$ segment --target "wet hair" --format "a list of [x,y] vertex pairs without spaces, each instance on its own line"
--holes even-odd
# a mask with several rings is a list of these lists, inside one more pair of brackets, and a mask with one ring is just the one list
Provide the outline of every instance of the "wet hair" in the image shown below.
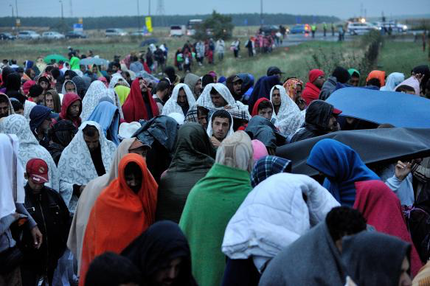
[[52,75],[54,79],[58,79],[58,78],[61,74],[59,68],[55,67],[54,67],[51,72]]
[[265,100],[261,102],[260,103],[258,106],[257,110],[259,111],[266,108],[271,108],[273,111],[273,107],[270,101],[266,100]]
[[0,94],[0,103],[7,103],[9,106],[9,101],[7,96],[1,96]]
[[50,73],[53,69],[55,67],[48,65],[45,70],[45,72]]
[[16,113],[19,110],[24,110],[24,108],[23,104],[16,99],[12,100],[11,99],[11,103],[14,110]]
[[336,77],[337,81],[341,83],[345,83],[350,79],[350,75],[348,71],[345,68],[341,67],[336,67],[332,74],[332,76]]
[[202,86],[205,87],[207,85],[211,83],[214,83],[214,80],[212,75],[207,74],[203,76],[202,79]]
[[345,206],[333,208],[326,216],[326,222],[328,229],[333,241],[336,241],[347,235],[352,235],[360,232],[366,229],[366,220],[359,211]]
[[114,66],[118,68],[120,70],[121,68],[120,64],[117,62],[113,62],[112,64],[112,68]]
[[395,90],[397,92],[411,92],[415,93],[415,89],[413,87],[406,85],[400,85],[402,86],[398,86]]
[[367,86],[375,86],[379,88],[381,87],[381,83],[379,79],[377,78],[373,78],[367,81]]
[[209,113],[209,110],[206,108],[202,106],[197,106],[197,112],[198,116],[205,116],[207,117]]
[[232,119],[230,113],[226,112],[228,111],[222,110],[217,110],[217,111],[213,113],[212,118],[212,123],[215,119],[216,118],[228,118],[229,120],[229,124],[231,127],[232,121]]
[[92,137],[96,136],[98,134],[98,130],[95,126],[89,125],[88,125],[83,129],[83,133],[85,136]]
[[30,77],[31,76],[31,72],[35,71],[31,68],[27,68],[25,72],[26,75]]
[[164,91],[169,88],[170,88],[170,82],[168,80],[164,79],[163,79],[159,81],[156,87],[156,91],[158,92],[159,91]]
[[142,275],[135,265],[127,258],[112,252],[105,252],[94,259],[91,263],[88,269],[85,280],[85,286],[115,286],[132,283],[139,285],[143,285],[141,279]]
[[43,92],[43,88],[39,85],[38,84],[34,84],[34,85],[30,87],[28,96],[33,98],[36,97],[40,96]]
[[212,95],[216,95],[220,93],[213,87],[212,88],[210,91],[211,96]]

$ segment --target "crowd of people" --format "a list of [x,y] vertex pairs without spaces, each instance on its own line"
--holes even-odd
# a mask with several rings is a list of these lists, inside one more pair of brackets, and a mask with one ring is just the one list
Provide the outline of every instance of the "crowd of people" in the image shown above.
[[[305,80],[286,76],[279,67],[269,67],[266,75],[256,80],[250,72],[219,76],[214,70],[202,76],[191,73],[187,57],[212,60],[222,44],[209,40],[186,46],[177,51],[175,65],[189,72],[182,79],[174,68],[159,62],[163,70],[162,78],[152,76],[150,63],[133,54],[123,59],[115,58],[106,70],[97,65],[82,65],[80,53],[71,49],[68,62],[49,64],[27,61],[21,66],[5,60],[1,67],[0,92],[0,285],[221,285],[430,285],[430,158],[416,158],[410,161],[400,160],[383,170],[370,169],[350,146],[329,138],[319,139],[307,156],[307,164],[321,175],[314,177],[292,173],[293,161],[276,155],[279,148],[335,132],[347,130],[396,127],[343,116],[341,110],[326,101],[340,89],[375,90],[430,99],[430,71],[427,65],[411,67],[411,74],[392,73],[376,70],[365,75],[352,67],[338,67],[329,74],[313,68]],[[415,210],[413,225],[409,223]]]

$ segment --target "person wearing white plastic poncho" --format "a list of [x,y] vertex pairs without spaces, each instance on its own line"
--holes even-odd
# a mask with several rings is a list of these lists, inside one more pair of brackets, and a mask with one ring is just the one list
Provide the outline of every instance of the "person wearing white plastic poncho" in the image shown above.
[[216,110],[212,115],[209,122],[207,129],[207,133],[212,143],[215,147],[219,147],[223,140],[234,133],[233,126],[233,119],[230,113],[224,110]]
[[[27,120],[23,115],[14,114],[2,119],[0,122],[0,133],[11,134],[15,134],[18,138],[20,142],[18,152],[18,157],[22,166],[25,166],[30,159],[37,158],[44,160],[47,164],[49,169],[48,173],[49,181],[46,185],[54,190],[59,191],[59,175],[57,171],[57,167],[50,153],[43,147],[39,143],[31,131]],[[25,185],[26,181],[24,181],[23,186]]]
[[[269,177],[256,186],[248,195],[227,226],[222,246],[222,252],[231,260],[227,263],[226,274],[233,263],[240,263],[252,258],[252,271],[262,273],[268,262],[284,249],[304,234],[313,226],[324,220],[328,212],[339,204],[329,192],[310,177],[303,175],[281,173]],[[229,279],[228,275],[224,277],[224,282]]]
[[287,94],[285,88],[280,85],[275,85],[270,92],[270,100],[273,104],[274,108],[272,119],[275,119],[274,124],[284,136],[291,136],[304,124],[305,120],[305,111],[300,111],[299,107],[292,100]]
[[78,132],[68,146],[64,150],[59,161],[58,166],[60,178],[60,192],[71,213],[75,212],[78,199],[86,184],[90,181],[110,171],[111,164],[116,148],[115,144],[111,141],[107,140],[99,124],[92,121],[85,121],[80,127]]
[[182,114],[185,116],[190,108],[195,105],[195,99],[189,87],[185,84],[177,84],[172,91],[172,95],[168,101],[164,104],[162,111],[162,115],[168,115],[173,113],[177,113]]

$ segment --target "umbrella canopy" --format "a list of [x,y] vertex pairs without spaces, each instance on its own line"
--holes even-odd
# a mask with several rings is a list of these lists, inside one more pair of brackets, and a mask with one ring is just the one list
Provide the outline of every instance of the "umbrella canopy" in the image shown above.
[[148,81],[153,81],[158,83],[159,79],[154,76],[153,75],[148,73],[145,71],[141,71],[136,74],[136,77],[139,77],[144,79]]
[[106,66],[108,65],[108,61],[105,59],[100,58],[96,58],[92,57],[94,58],[89,58],[81,59],[80,62],[81,65],[102,65]]
[[365,164],[381,163],[382,164],[393,162],[399,159],[408,160],[415,158],[430,156],[430,129],[396,128],[382,128],[380,129],[368,129],[362,130],[340,131],[293,143],[277,148],[276,155],[288,159],[292,161],[292,172],[312,176],[318,175],[318,171],[307,165],[306,162],[312,148],[319,141],[326,138],[334,139],[349,146],[357,152]]
[[397,127],[420,128],[430,128],[430,100],[414,95],[396,92],[382,91],[350,87],[352,88],[343,88],[334,92],[326,101],[342,111],[342,116],[350,117],[364,120],[379,124],[389,123]]
[[158,39],[154,38],[151,38],[147,39],[140,44],[140,47],[143,47],[147,45],[154,44],[158,42]]
[[48,64],[50,64],[52,60],[55,60],[56,64],[57,63],[60,61],[68,62],[69,60],[65,57],[61,55],[57,54],[53,54],[49,55],[44,58],[44,62]]

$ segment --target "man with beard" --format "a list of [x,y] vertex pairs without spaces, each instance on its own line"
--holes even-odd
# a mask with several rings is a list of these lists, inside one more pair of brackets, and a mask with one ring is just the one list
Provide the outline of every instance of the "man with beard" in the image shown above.
[[148,87],[146,80],[142,78],[136,78],[133,82],[131,87],[131,91],[129,95],[123,105],[122,108],[124,116],[124,119],[128,122],[138,121],[142,119],[149,120],[155,116],[159,115],[159,110],[157,104],[150,93]]
[[2,93],[0,93],[0,119],[4,117],[6,117],[14,113],[13,110],[12,105],[7,95]]
[[203,89],[202,86],[202,81],[200,77],[194,74],[190,73],[189,73],[185,76],[184,81],[184,83],[188,85],[188,86],[192,92],[196,100],[198,99],[201,94]]
[[223,110],[218,110],[211,117],[207,131],[208,136],[209,136],[212,143],[215,147],[220,147],[221,143],[225,138],[233,133],[233,121],[231,115],[227,111]]
[[242,98],[242,89],[241,91],[243,81],[240,77],[236,75],[231,75],[233,76],[228,77],[226,81],[226,84],[228,88],[233,96],[235,100],[241,100]]

